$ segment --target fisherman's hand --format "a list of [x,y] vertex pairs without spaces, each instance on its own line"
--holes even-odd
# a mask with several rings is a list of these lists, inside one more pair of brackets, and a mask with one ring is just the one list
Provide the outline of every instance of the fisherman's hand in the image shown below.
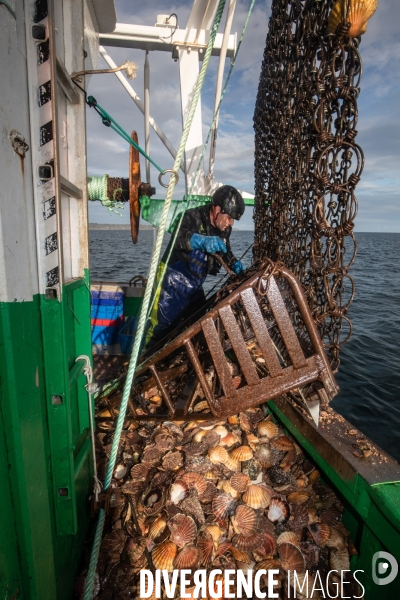
[[239,260],[235,262],[232,267],[232,270],[236,275],[245,271],[245,269],[242,263]]
[[205,236],[195,233],[190,237],[190,245],[193,250],[202,250],[208,253],[212,253],[221,252],[226,253],[227,249],[225,243],[217,236]]

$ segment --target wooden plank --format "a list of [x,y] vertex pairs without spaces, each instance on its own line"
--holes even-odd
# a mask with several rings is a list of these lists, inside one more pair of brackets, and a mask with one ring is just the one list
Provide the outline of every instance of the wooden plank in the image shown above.
[[233,384],[232,378],[222,346],[212,318],[208,318],[201,323],[204,334],[221,384],[226,396],[230,398],[235,398],[237,395],[237,391]]
[[240,329],[230,306],[225,306],[219,310],[219,313],[224,326],[241,367],[246,380],[247,384],[251,386],[259,384],[259,378],[251,357],[244,340]]
[[272,275],[269,280],[267,295],[268,300],[282,336],[294,367],[297,369],[306,365],[306,360],[300,345],[289,315],[276,282]]
[[264,358],[269,372],[272,377],[281,375],[283,371],[278,358],[273,344],[264,321],[264,318],[254,295],[253,288],[250,288],[241,293],[241,297],[252,327]]

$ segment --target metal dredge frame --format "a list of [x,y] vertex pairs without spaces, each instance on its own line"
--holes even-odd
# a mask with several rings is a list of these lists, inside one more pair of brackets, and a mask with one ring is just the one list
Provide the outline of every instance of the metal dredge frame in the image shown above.
[[[240,285],[204,316],[136,368],[136,377],[149,371],[170,414],[163,415],[162,419],[202,420],[213,417],[227,417],[277,397],[284,393],[318,380],[325,389],[327,401],[336,396],[338,389],[328,359],[298,280],[285,266],[269,262],[267,268],[255,274]],[[159,371],[157,366],[177,350],[185,349],[212,414],[198,413],[189,417],[193,397],[189,396],[182,410],[174,404],[165,385],[183,372],[182,367]],[[282,278],[288,285],[293,295],[293,301],[304,325],[309,340],[307,358],[297,336],[287,308],[287,293],[285,302],[274,275]],[[267,301],[274,318],[290,364],[281,364],[278,358],[276,346],[271,338],[260,304],[263,298]],[[198,335],[203,333],[206,346],[201,355],[209,353],[221,385],[221,393],[217,394],[209,385],[198,351]],[[266,368],[262,375],[258,372],[249,351],[237,311],[242,312],[243,319],[248,323],[245,328],[257,342],[260,348]],[[225,353],[226,349],[222,327],[226,330],[227,340],[235,354],[244,378],[244,386],[236,390]],[[160,416],[144,416],[145,420],[159,420]],[[136,419],[141,419],[131,405]]]
[[342,22],[335,35],[327,35],[327,20],[334,0],[323,2],[292,0],[274,0],[264,55],[254,118],[255,138],[255,260],[268,256],[275,261],[281,261],[296,274],[304,287],[310,308],[328,352],[333,370],[337,370],[341,345],[350,338],[352,327],[346,313],[354,297],[354,283],[348,272],[355,258],[357,246],[353,231],[357,202],[354,192],[362,171],[364,159],[362,149],[355,143],[358,114],[357,100],[362,69],[358,49],[360,37],[352,39],[345,35],[351,25]]

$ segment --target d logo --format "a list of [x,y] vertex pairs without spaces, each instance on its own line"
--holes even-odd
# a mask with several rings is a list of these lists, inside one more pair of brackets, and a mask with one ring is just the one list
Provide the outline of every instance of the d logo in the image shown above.
[[379,551],[373,555],[372,562],[372,577],[375,584],[380,585],[386,585],[392,582],[396,578],[398,571],[398,564],[396,560],[390,553],[383,551]]

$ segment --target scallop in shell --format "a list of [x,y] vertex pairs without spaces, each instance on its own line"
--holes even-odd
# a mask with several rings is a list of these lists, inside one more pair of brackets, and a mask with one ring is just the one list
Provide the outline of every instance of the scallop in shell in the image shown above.
[[262,487],[261,485],[255,484],[250,484],[247,488],[242,497],[242,500],[249,506],[256,509],[265,508],[270,504],[271,497],[266,488]]
[[172,485],[170,491],[170,499],[173,504],[178,504],[187,496],[189,492],[189,488],[187,484],[183,481],[178,478]]
[[235,533],[240,533],[247,536],[253,533],[257,528],[258,517],[254,510],[248,506],[244,505],[241,505],[237,507],[234,517],[232,519],[232,523]]
[[214,482],[218,480],[219,478],[219,477],[214,471],[210,470],[211,471],[206,471],[203,476],[206,480]]
[[330,565],[331,569],[336,570],[339,572],[342,571],[350,570],[350,563],[349,554],[347,548],[340,550],[332,550],[330,554]]
[[215,549],[213,537],[206,531],[201,531],[198,537],[197,544],[200,549],[202,553],[202,558],[201,562],[207,569],[211,568],[214,559],[215,553]]
[[229,480],[220,480],[219,484],[218,482],[217,488],[228,494],[233,498],[236,499],[238,498],[240,494],[237,490],[233,488]]
[[174,568],[179,570],[186,569],[198,569],[200,565],[202,558],[202,553],[201,549],[193,545],[186,545],[179,552],[176,557],[174,561]]
[[261,546],[256,550],[260,555],[272,557],[275,553],[276,555],[277,543],[274,535],[268,532],[263,532],[263,541]]
[[245,492],[247,488],[250,483],[250,479],[247,474],[246,476],[244,473],[238,472],[240,473],[236,473],[231,477],[230,482],[231,486],[240,493]]
[[223,463],[223,464],[227,461],[229,456],[228,453],[225,448],[224,448],[220,446],[216,446],[218,447],[211,448],[208,453],[208,457],[210,461],[214,464]]
[[203,494],[206,491],[208,483],[203,476],[196,472],[186,472],[181,478],[186,484],[190,488],[188,489],[194,488],[197,492],[199,496]]
[[146,546],[146,537],[134,538],[130,537],[127,541],[123,553],[127,555],[129,560],[130,564],[134,566],[144,553]]
[[168,433],[161,433],[155,436],[155,443],[158,450],[162,452],[166,452],[171,450],[175,447],[176,443],[176,441],[174,437]]
[[287,571],[295,571],[303,573],[306,569],[305,561],[303,555],[301,551],[298,547],[290,543],[286,542],[278,545],[278,552],[282,563],[282,567]]
[[255,453],[255,457],[261,464],[264,468],[268,468],[273,465],[273,455],[272,455],[270,447],[267,445],[261,444],[257,449]]
[[[350,0],[349,4],[347,21],[352,25],[347,35],[353,38],[366,33],[367,23],[376,10],[378,4],[378,0]],[[335,33],[337,28],[343,21],[343,7],[341,0],[337,0],[332,9],[328,19],[328,33]]]
[[150,446],[145,449],[143,453],[142,458],[143,463],[146,463],[150,465],[157,465],[162,457],[162,453],[155,447],[157,446]]
[[247,440],[248,444],[253,451],[256,451],[258,447],[259,443],[259,440],[257,436],[251,433],[248,433],[247,436]]
[[207,431],[203,430],[199,430],[194,434],[193,439],[194,442],[201,442],[206,435],[207,435]]
[[287,452],[294,450],[294,446],[292,440],[288,437],[284,435],[283,436],[277,437],[271,440],[270,445],[273,448],[280,451]]
[[287,497],[288,502],[291,504],[298,505],[303,504],[303,503],[308,501],[311,495],[307,492],[302,490],[301,491],[297,491],[290,493]]
[[233,433],[229,432],[228,431],[227,435],[222,438],[221,437],[220,444],[221,446],[228,447],[228,448],[236,444],[240,441]]
[[299,547],[299,540],[297,536],[294,532],[290,531],[284,531],[278,536],[277,540],[277,544],[278,546],[283,543],[290,543]]
[[215,543],[218,544],[223,537],[224,535],[224,530],[218,525],[214,523],[213,524],[209,524],[205,525],[204,530],[205,531],[209,534],[210,534]]
[[324,548],[331,534],[331,528],[327,524],[320,522],[314,522],[309,525],[308,528],[315,542],[320,548]]
[[236,561],[245,562],[251,561],[251,555],[246,552],[235,547],[235,546],[231,545],[230,551],[232,555]]
[[229,517],[233,513],[235,506],[235,502],[231,495],[223,492],[215,495],[212,501],[212,508],[215,515],[218,520],[223,520]]
[[174,568],[174,561],[177,554],[178,549],[175,543],[171,541],[167,541],[160,544],[153,549],[152,554],[152,560],[154,565],[156,569],[163,570],[167,570],[168,572],[172,572]]
[[221,425],[217,425],[213,430],[213,432],[217,433],[220,437],[221,439],[225,437],[228,433],[228,431],[225,427]]
[[203,510],[199,501],[196,497],[191,495],[186,498],[181,502],[180,507],[186,514],[193,516],[196,522],[201,525],[205,523],[205,518]]
[[224,463],[224,465],[228,470],[236,472],[240,471],[240,461],[238,460],[233,459],[232,457],[228,456],[227,460]]
[[332,528],[331,533],[327,541],[326,542],[326,546],[329,548],[333,548],[338,550],[342,550],[347,547],[346,540],[343,534],[336,528]]
[[181,452],[177,451],[174,452],[170,451],[164,457],[162,461],[162,465],[164,469],[169,470],[178,470],[183,464],[183,458]]
[[268,437],[266,438],[272,439],[276,437],[279,433],[279,431],[278,426],[272,421],[267,419],[262,421],[257,425],[257,430],[260,437]]
[[200,502],[206,504],[211,502],[218,491],[214,483],[213,483],[209,481],[205,490],[199,497]]
[[187,544],[192,542],[195,538],[197,533],[197,529],[194,520],[189,516],[181,514],[178,514],[169,520],[167,524],[171,532],[170,539],[175,544],[180,548]]
[[163,516],[159,516],[161,517],[156,518],[154,522],[151,525],[148,532],[148,537],[152,540],[157,540],[157,539],[163,532],[164,531],[167,524],[167,519]]
[[277,497],[273,497],[270,502],[267,515],[269,520],[272,522],[282,522],[288,519],[290,514],[290,510],[289,506],[286,501],[282,500]]
[[253,457],[253,453],[249,446],[247,446],[243,445],[236,448],[230,452],[230,457],[235,460],[242,462],[244,462],[249,460]]
[[159,513],[164,505],[165,501],[165,496],[162,490],[158,488],[159,489],[152,489],[146,493],[142,495],[141,501],[145,514],[149,516]]
[[263,536],[259,532],[255,532],[248,536],[245,536],[242,534],[235,535],[232,540],[232,544],[237,548],[245,552],[250,552],[258,549],[262,545],[263,541]]

